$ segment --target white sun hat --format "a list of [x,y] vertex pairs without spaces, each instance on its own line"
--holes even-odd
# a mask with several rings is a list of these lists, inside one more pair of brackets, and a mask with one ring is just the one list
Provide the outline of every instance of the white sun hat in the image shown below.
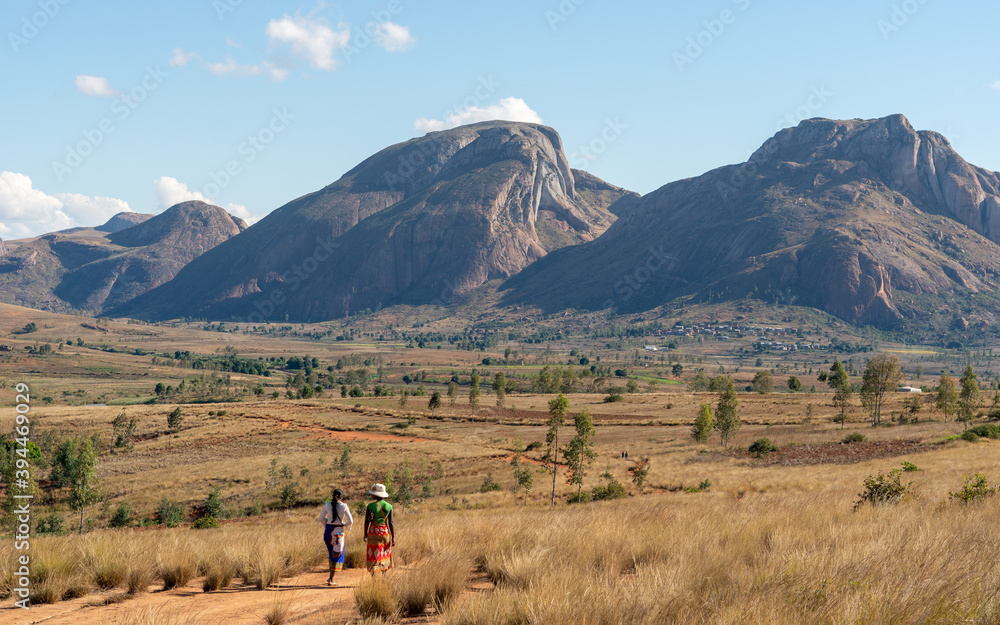
[[387,498],[388,496],[385,485],[376,482],[368,493],[369,494],[376,497],[383,498]]

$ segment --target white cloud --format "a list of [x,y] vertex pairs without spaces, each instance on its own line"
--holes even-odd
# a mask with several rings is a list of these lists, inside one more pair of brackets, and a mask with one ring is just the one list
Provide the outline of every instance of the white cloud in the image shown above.
[[241,76],[259,75],[262,71],[259,65],[248,65],[240,64],[230,57],[224,62],[208,63],[207,66],[208,71],[218,76],[229,74],[235,74]]
[[227,46],[237,48],[242,48],[242,44],[240,44],[234,41],[234,40],[227,36],[225,40]]
[[265,60],[259,64],[253,65],[240,64],[230,57],[224,62],[210,63],[206,64],[208,71],[217,76],[232,74],[239,76],[254,76],[264,74],[268,75],[273,79],[277,81],[284,80],[288,74],[288,70],[279,67]]
[[[159,207],[161,211],[182,202],[195,200],[215,205],[219,205],[199,191],[190,189],[186,184],[173,177],[163,176],[153,181],[154,186],[159,202]],[[246,206],[237,204],[227,204],[223,208],[232,215],[242,218],[250,224],[254,223],[259,219],[252,214]]]
[[282,19],[269,21],[266,31],[270,43],[290,43],[294,53],[306,59],[310,65],[318,69],[329,71],[336,69],[337,62],[334,56],[335,51],[349,45],[351,35],[349,25],[339,25],[339,30],[332,29],[324,19],[298,16],[292,18],[286,14]]
[[200,59],[200,57],[197,53],[184,51],[180,48],[175,48],[173,51],[173,55],[168,62],[169,66],[180,67],[186,66],[191,60]]
[[396,24],[389,21],[377,26],[377,31],[375,35],[376,44],[391,52],[403,51],[414,45],[416,41],[410,32],[409,27]]
[[121,93],[112,88],[106,78],[98,76],[84,75],[78,75],[75,80],[75,84],[79,91],[85,95],[96,97],[116,97]]
[[996,90],[1000,90],[1000,81],[996,81],[992,86],[992,88]]
[[426,133],[427,132],[443,130],[463,125],[490,120],[499,120],[538,123],[542,123],[541,117],[527,105],[525,101],[520,98],[509,97],[501,99],[499,103],[484,107],[472,106],[448,113],[444,120],[421,118],[417,119],[414,125],[417,131]]
[[58,194],[50,195],[34,188],[28,175],[3,170],[0,174],[0,231],[6,238],[23,238],[78,226],[95,226],[100,225],[119,212],[131,211],[128,205],[124,200],[102,196],[91,197],[79,194]]

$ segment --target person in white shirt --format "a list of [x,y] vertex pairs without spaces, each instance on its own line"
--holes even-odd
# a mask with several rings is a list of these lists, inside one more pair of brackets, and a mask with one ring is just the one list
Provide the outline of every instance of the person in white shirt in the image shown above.
[[319,521],[325,524],[324,541],[328,549],[330,568],[327,586],[337,585],[333,582],[335,572],[343,569],[345,558],[345,532],[350,530],[353,525],[353,519],[349,507],[342,501],[344,494],[341,489],[335,489],[332,494],[332,500],[326,503],[319,517]]

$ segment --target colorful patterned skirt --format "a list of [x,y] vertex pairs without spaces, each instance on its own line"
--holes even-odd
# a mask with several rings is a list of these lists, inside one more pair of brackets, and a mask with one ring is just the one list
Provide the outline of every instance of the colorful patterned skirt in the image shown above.
[[325,526],[324,537],[324,541],[327,547],[328,551],[331,568],[334,572],[343,570],[346,550],[345,545],[344,529],[342,526],[328,525]]
[[367,546],[366,553],[366,564],[367,570],[371,572],[378,571],[383,571],[392,568],[391,537],[387,524],[374,524],[369,527],[369,533],[366,539]]

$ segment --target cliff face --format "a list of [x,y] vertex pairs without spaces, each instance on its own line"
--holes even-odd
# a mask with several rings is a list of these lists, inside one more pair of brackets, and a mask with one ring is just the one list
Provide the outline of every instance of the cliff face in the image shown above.
[[567,307],[645,310],[684,297],[705,301],[751,296],[817,307],[851,322],[891,326],[904,318],[925,315],[929,302],[957,291],[968,294],[995,289],[1000,273],[998,175],[969,165],[936,133],[914,131],[906,119],[899,115],[876,120],[808,120],[769,139],[745,164],[717,169],[698,177],[671,183],[643,197],[596,242],[550,255],[507,283],[507,301],[532,303],[547,309]]
[[593,240],[616,219],[608,207],[620,198],[634,195],[590,176],[585,193],[578,193],[557,132],[544,126],[509,122],[488,122],[435,133],[387,148],[361,163],[332,185],[286,204],[233,240],[218,247],[184,269],[172,282],[113,312],[117,314],[161,319],[192,315],[216,318],[323,320],[395,303],[446,303],[489,280],[509,277],[554,249]]

